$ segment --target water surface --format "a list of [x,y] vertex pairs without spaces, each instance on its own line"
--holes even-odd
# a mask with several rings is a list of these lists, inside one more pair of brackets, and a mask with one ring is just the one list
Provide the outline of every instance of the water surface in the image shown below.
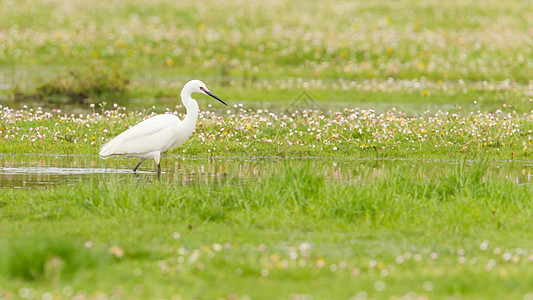
[[[392,174],[399,175],[426,177],[457,171],[457,168],[470,168],[478,163],[474,161],[462,164],[456,161],[442,160],[358,159],[312,158],[235,157],[187,158],[174,155],[163,156],[161,165],[163,172],[158,180],[155,163],[146,160],[136,174],[131,170],[137,164],[137,159],[115,158],[103,160],[96,156],[20,155],[1,155],[0,160],[0,188],[52,188],[59,185],[68,185],[91,180],[107,180],[133,177],[140,181],[161,180],[170,183],[194,183],[209,184],[215,181],[231,180],[238,182],[261,180],[265,176],[285,172],[289,169],[300,170],[325,176],[329,180],[357,184],[370,182],[375,179]],[[503,180],[509,180],[518,184],[531,183],[533,162],[527,161],[493,161],[488,163],[487,173]]]

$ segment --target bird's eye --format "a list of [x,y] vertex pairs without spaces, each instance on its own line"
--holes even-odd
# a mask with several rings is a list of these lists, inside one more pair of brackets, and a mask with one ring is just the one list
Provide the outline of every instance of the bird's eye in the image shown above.
[[200,90],[204,91],[204,88],[202,87],[200,87]]

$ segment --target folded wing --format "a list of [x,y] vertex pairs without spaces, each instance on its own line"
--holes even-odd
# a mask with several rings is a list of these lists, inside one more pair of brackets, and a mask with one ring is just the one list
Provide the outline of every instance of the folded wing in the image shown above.
[[164,151],[174,146],[180,139],[180,131],[177,126],[181,121],[177,116],[169,114],[165,114],[152,117],[143,121],[123,132],[109,142],[102,146],[99,155],[104,158],[115,155],[135,156],[142,157],[142,155],[156,151]]

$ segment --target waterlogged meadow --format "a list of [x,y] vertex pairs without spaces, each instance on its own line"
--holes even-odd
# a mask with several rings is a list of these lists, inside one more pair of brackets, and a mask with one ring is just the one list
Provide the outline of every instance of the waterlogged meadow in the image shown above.
[[163,156],[161,179],[157,176],[153,162],[144,164],[137,175],[131,172],[135,159],[100,160],[96,155],[100,146],[112,137],[136,123],[157,113],[173,113],[183,117],[183,108],[132,110],[116,105],[95,104],[84,108],[84,113],[68,114],[58,108],[24,107],[20,110],[2,106],[2,156],[0,160],[1,248],[0,279],[3,298],[154,298],[163,296],[180,298],[283,298],[287,297],[380,298],[530,296],[529,265],[533,263],[533,246],[530,242],[533,189],[531,183],[531,115],[508,112],[480,113],[444,112],[409,114],[392,109],[379,114],[372,109],[347,108],[335,113],[310,109],[287,111],[252,110],[239,103],[224,111],[208,107],[200,113],[197,129],[187,144]]
[[[523,159],[532,153],[533,115],[508,110],[489,113],[428,111],[418,114],[408,114],[395,109],[377,114],[374,109],[347,108],[340,111],[325,113],[316,109],[272,112],[266,109],[253,110],[245,108],[243,104],[235,104],[226,111],[208,109],[200,112],[196,131],[187,144],[173,151],[185,156],[230,156],[245,153],[256,156],[286,156],[303,157],[307,156],[346,157],[450,158],[459,155],[470,157],[487,157],[499,159]],[[173,113],[184,119],[183,107],[179,106],[158,111],[154,108],[137,111],[128,111],[126,107],[114,105],[109,109],[91,104],[89,114],[68,114],[59,109],[24,108],[19,110],[1,106],[0,125],[3,151],[7,153],[96,154],[101,146],[112,137],[133,125],[158,113]]]
[[[533,4],[521,0],[505,1],[426,1],[416,4],[411,1],[336,1],[330,2],[277,0],[266,3],[254,1],[182,1],[178,3],[166,0],[90,1],[18,1],[6,0],[1,3],[7,8],[0,13],[0,100],[20,92],[29,94],[37,86],[70,70],[88,72],[87,78],[93,74],[88,66],[101,65],[113,66],[131,78],[129,93],[131,98],[161,98],[176,97],[176,90],[193,77],[201,78],[212,88],[223,89],[228,99],[264,101],[293,101],[303,89],[308,90],[316,99],[330,102],[399,103],[414,102],[418,104],[443,103],[450,105],[478,102],[482,105],[521,104],[531,98],[531,36],[528,20],[532,20]],[[389,78],[408,81],[392,86],[402,88],[390,95]],[[383,90],[374,85],[385,85]]]
[[[287,1],[204,1],[132,0],[122,1],[0,0],[0,39],[0,299],[425,299],[498,298],[533,299],[532,181],[533,92],[531,55],[533,4],[526,1]],[[185,144],[162,157],[160,178],[152,161],[145,162],[135,175],[131,170],[138,160],[125,158],[100,159],[97,154],[102,145],[121,132],[146,118],[163,113],[186,116],[178,97],[182,84],[194,78],[203,80],[211,90],[229,104],[227,108],[195,93],[201,108],[195,132]]]
[[[533,254],[530,240],[533,190],[529,182],[517,182],[508,170],[530,172],[531,166],[523,165],[509,168],[508,163],[462,162],[454,164],[443,162],[360,162],[318,163],[314,160],[301,161],[285,160],[271,165],[265,162],[254,162],[262,172],[251,172],[243,177],[236,176],[238,167],[230,169],[227,176],[216,176],[202,180],[184,180],[200,169],[190,166],[186,169],[171,168],[158,182],[155,174],[135,176],[111,176],[100,174],[82,182],[30,190],[6,189],[0,191],[2,240],[0,272],[3,298],[154,298],[164,296],[178,298],[245,298],[328,297],[336,298],[445,297],[529,297]],[[200,162],[210,171],[213,162]],[[348,176],[333,176],[337,171]]]
[[[231,181],[242,184],[259,179],[272,173],[283,173],[289,164],[293,169],[310,168],[316,170],[316,175],[323,176],[330,182],[353,184],[360,184],[386,176],[391,170],[413,168],[418,168],[418,177],[426,178],[455,169],[459,162],[446,160],[401,159],[349,158],[324,158],[308,157],[300,158],[223,156],[225,157],[197,158],[169,155],[162,164],[164,177],[159,178],[152,165],[140,170],[133,177],[140,183],[162,181],[171,184],[182,182],[189,184],[210,184]],[[0,157],[0,186],[12,188],[45,188],[64,185],[74,185],[89,180],[107,178],[122,180],[131,177],[132,159],[115,159],[111,161],[95,160],[93,155],[33,155],[9,155]],[[490,161],[486,171],[487,175],[498,177],[520,185],[532,182],[532,163],[528,161],[516,161],[510,164],[506,161]],[[467,168],[474,166],[479,162],[472,160],[460,162]]]

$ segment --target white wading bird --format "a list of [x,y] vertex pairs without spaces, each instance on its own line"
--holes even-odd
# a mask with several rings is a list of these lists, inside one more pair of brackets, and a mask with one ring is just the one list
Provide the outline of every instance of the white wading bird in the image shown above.
[[209,91],[204,83],[198,80],[192,80],[185,84],[181,92],[182,103],[186,108],[187,113],[185,118],[181,120],[176,116],[172,114],[163,114],[152,117],[141,122],[123,132],[103,146],[99,152],[99,156],[104,159],[114,156],[135,157],[140,158],[140,160],[133,170],[135,172],[144,160],[153,158],[158,166],[158,174],[161,174],[160,160],[161,154],[167,150],[184,144],[194,130],[197,122],[199,107],[196,101],[191,98],[192,93],[204,93],[216,99],[227,106],[225,102]]

